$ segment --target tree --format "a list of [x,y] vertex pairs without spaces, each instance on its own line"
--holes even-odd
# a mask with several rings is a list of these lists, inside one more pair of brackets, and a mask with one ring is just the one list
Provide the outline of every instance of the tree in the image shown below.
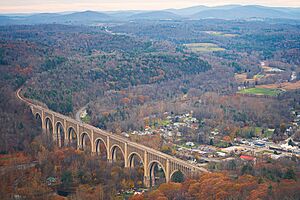
[[71,186],[73,182],[73,180],[72,173],[70,171],[66,171],[64,172],[63,173],[61,179],[62,183],[62,187],[67,188]]
[[297,179],[295,171],[291,168],[289,168],[284,175],[284,178],[287,179],[291,179],[296,180]]
[[172,150],[170,146],[164,145],[163,147],[162,145],[161,151],[164,153],[171,155],[172,154]]
[[181,183],[184,182],[184,174],[179,170],[180,171],[176,171],[172,176],[172,181],[177,183]]
[[295,146],[295,144],[292,140],[291,138],[288,142],[288,145],[291,146]]

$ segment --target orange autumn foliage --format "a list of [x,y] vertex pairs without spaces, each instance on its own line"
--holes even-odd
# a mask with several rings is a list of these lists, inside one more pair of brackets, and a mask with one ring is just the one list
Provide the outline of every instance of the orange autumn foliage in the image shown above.
[[142,199],[150,200],[161,199],[178,199],[201,200],[213,200],[217,199],[224,200],[230,199],[234,200],[243,199],[247,200],[262,199],[297,199],[300,195],[300,183],[293,180],[282,180],[278,183],[276,182],[266,181],[259,183],[259,178],[251,175],[244,175],[235,179],[230,177],[227,173],[205,173],[197,180],[193,180],[191,179],[187,180],[183,183],[174,183],[162,184],[158,189],[142,195],[132,197],[131,200]]

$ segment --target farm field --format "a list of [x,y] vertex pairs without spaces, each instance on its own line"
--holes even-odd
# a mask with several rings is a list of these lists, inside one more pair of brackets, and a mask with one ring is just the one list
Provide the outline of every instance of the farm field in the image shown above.
[[200,52],[209,52],[224,51],[225,49],[218,46],[218,45],[211,43],[191,43],[187,44],[184,44],[185,47],[187,47],[187,49],[193,52],[199,53]]
[[246,88],[248,89],[244,89],[238,92],[240,94],[245,94],[260,95],[275,96],[279,95],[283,91],[279,89],[265,88]]
[[265,73],[275,73],[282,72],[285,71],[278,68],[274,68],[264,65],[262,65],[262,67]]
[[247,73],[243,73],[241,74],[235,74],[235,78],[237,82],[242,83],[246,81],[246,82],[253,83],[257,80],[260,80],[261,79],[269,76],[269,74],[266,76],[262,74],[258,74],[254,76],[252,77],[254,78],[247,78]]
[[230,34],[217,31],[206,31],[204,32],[210,35],[216,36],[231,37],[235,37],[239,35],[235,34]]
[[295,90],[300,88],[300,81],[296,81],[298,82],[288,82],[276,84],[259,85],[258,84],[257,88],[270,89],[276,89],[291,90]]
[[260,79],[264,77],[266,75],[260,74],[255,75],[253,78],[256,79]]

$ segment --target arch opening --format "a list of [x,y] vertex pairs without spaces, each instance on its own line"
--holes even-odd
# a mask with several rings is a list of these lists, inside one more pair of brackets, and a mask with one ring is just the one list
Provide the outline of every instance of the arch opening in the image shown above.
[[185,178],[184,172],[183,174],[181,170],[177,170],[175,171],[171,174],[171,181],[173,182],[180,183],[184,182]]
[[64,145],[64,141],[65,143],[64,138],[65,138],[64,135],[65,135],[63,125],[59,122],[57,122],[56,129],[56,142],[59,147],[63,147]]
[[74,129],[75,128],[71,127],[68,129],[68,141],[69,139],[68,144],[69,146],[75,149],[77,149],[77,141],[78,143],[77,138],[77,134]]
[[143,186],[144,176],[144,166],[142,158],[139,154],[135,153],[131,153],[128,158],[128,166],[130,170],[130,176],[131,180],[134,180],[134,186],[138,188]]
[[120,166],[120,167],[124,167],[125,165],[125,159],[124,154],[122,150],[119,146],[116,145],[112,147],[111,150],[111,156],[112,156],[111,158],[114,164],[116,164]]
[[157,161],[152,161],[154,162],[150,163],[149,173],[150,181],[150,187],[158,186],[159,185],[166,182],[165,170],[164,169],[162,165],[162,164]]
[[99,156],[101,160],[106,161],[108,159],[107,156],[107,149],[105,144],[101,139],[97,139],[95,145],[96,143],[96,152],[97,156]]
[[42,119],[40,114],[38,113],[36,113],[35,116],[35,118],[39,126],[42,128]]
[[45,121],[46,129],[46,134],[50,136],[54,135],[53,134],[53,126],[52,121],[48,118],[47,117]]
[[91,147],[91,141],[87,133],[83,133],[81,139],[81,146],[82,150],[88,153],[91,153],[92,148]]

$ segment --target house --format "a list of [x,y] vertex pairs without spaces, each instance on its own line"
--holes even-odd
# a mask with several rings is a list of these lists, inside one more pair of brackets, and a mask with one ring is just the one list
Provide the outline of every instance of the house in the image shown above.
[[226,157],[226,153],[222,152],[216,152],[217,156],[222,157]]
[[256,162],[256,158],[252,156],[246,155],[241,155],[240,158],[245,161],[252,162]]
[[46,180],[48,186],[56,184],[57,181],[55,177],[48,177]]
[[186,142],[186,144],[184,145],[191,147],[195,146],[196,145],[192,142]]

